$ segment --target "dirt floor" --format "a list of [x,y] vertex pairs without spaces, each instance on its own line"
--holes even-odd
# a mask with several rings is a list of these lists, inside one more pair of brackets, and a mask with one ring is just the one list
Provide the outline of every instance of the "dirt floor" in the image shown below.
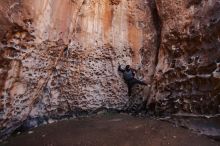
[[170,123],[147,118],[138,118],[123,114],[111,114],[109,115],[102,115],[86,118],[77,119],[61,121],[48,125],[44,125],[32,130],[10,138],[7,142],[1,145],[10,146],[220,146],[220,142],[215,141],[207,137],[196,134],[186,129],[176,127]]

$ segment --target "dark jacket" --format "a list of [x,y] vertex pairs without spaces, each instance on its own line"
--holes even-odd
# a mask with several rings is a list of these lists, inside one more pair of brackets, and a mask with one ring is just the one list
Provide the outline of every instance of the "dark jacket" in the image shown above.
[[128,81],[129,80],[133,79],[135,76],[134,70],[132,69],[126,70],[128,69],[122,69],[120,65],[119,64],[118,70],[123,73],[123,76],[124,80]]

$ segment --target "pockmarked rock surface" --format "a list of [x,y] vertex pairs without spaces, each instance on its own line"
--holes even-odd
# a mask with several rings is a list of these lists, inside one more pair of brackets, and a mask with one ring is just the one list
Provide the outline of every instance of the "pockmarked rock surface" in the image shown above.
[[[99,108],[107,108],[122,109],[128,101],[127,88],[118,71],[118,64],[131,64],[134,68],[139,69],[137,76],[150,84],[155,69],[156,47],[158,33],[154,24],[153,12],[152,7],[156,8],[153,2],[149,1],[139,0],[71,0],[10,0],[0,2],[0,22],[0,36],[1,40],[0,49],[0,95],[1,99],[0,104],[0,119],[1,135],[4,136],[11,132],[19,126],[27,119],[36,119],[36,117],[47,117],[62,116],[77,110],[95,110]],[[134,95],[140,101],[149,93],[149,89],[144,90],[141,86]]]
[[[149,107],[158,113],[168,113],[185,112],[205,114],[212,114],[219,113],[219,92],[220,88],[219,61],[220,57],[219,52],[220,4],[218,0],[182,0],[176,1],[166,0],[63,0],[9,0],[0,2],[0,110],[0,118],[1,136],[6,135],[18,127],[27,119],[33,119],[39,117],[48,117],[61,116],[80,110],[95,110],[101,108],[112,108],[120,110],[129,102],[135,102],[140,103],[144,100],[148,101]],[[127,95],[127,88],[117,70],[119,63],[132,65],[137,71],[137,78],[144,80],[152,87],[135,87],[131,100]]]

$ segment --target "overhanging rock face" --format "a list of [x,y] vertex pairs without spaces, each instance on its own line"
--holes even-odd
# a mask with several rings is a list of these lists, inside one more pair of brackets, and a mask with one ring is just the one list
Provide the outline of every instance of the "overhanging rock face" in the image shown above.
[[[0,67],[0,84],[1,106],[0,124],[2,135],[9,133],[13,130],[29,117],[40,117],[61,116],[76,109],[89,110],[94,110],[102,107],[120,109],[125,105],[128,99],[126,86],[117,70],[118,63],[125,64],[131,64],[134,68],[139,69],[137,76],[144,79],[150,84],[155,68],[155,61],[157,50],[158,33],[154,25],[154,21],[152,7],[156,8],[153,2],[141,0],[119,0],[115,1],[109,0],[40,0],[33,1],[25,0],[20,1],[16,0],[0,1],[0,14],[5,17],[0,18],[1,29],[0,34],[1,39],[0,58],[1,62]],[[141,88],[134,94],[135,98],[142,98],[148,95],[148,89]]]
[[151,99],[156,100],[156,108],[158,112],[171,112],[169,113],[181,112],[205,114],[214,114],[220,112],[220,65],[219,67],[220,59],[220,2],[217,0],[182,0],[178,1],[166,0],[157,0],[158,11],[163,24],[161,35],[161,42],[156,71],[152,90]]

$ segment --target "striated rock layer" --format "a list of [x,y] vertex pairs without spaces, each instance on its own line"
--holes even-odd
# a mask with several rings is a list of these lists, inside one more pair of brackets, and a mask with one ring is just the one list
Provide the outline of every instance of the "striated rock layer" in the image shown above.
[[[130,64],[137,69],[137,77],[144,80],[150,84],[155,70],[155,60],[157,52],[158,31],[154,24],[153,11],[156,9],[154,1],[136,0],[32,0],[10,0],[10,1],[0,1],[0,14],[5,17],[0,17],[0,25],[2,26],[0,32],[1,43],[0,54],[0,94],[1,98],[0,125],[2,135],[9,133],[21,124],[27,119],[33,119],[37,117],[47,117],[62,116],[80,110],[95,110],[99,108],[108,108],[121,109],[125,106],[129,99],[127,95],[127,88],[118,71],[118,64]],[[149,93],[148,87],[145,88],[141,87],[134,92],[134,96],[139,102],[146,98]]]
[[[37,117],[47,117],[62,116],[80,110],[95,110],[101,108],[108,108],[121,109],[128,104],[129,108],[144,101],[148,101],[149,108],[159,113],[172,113],[183,112],[205,114],[214,114],[220,112],[220,99],[219,94],[220,88],[219,75],[220,52],[219,54],[220,4],[218,0],[141,0],[22,0],[9,0],[0,2],[0,93],[0,117],[1,137],[19,127],[27,119],[33,119]],[[137,69],[137,78],[144,80],[152,87],[136,87],[131,98],[127,97],[127,88],[117,70],[118,64],[130,64]]]

